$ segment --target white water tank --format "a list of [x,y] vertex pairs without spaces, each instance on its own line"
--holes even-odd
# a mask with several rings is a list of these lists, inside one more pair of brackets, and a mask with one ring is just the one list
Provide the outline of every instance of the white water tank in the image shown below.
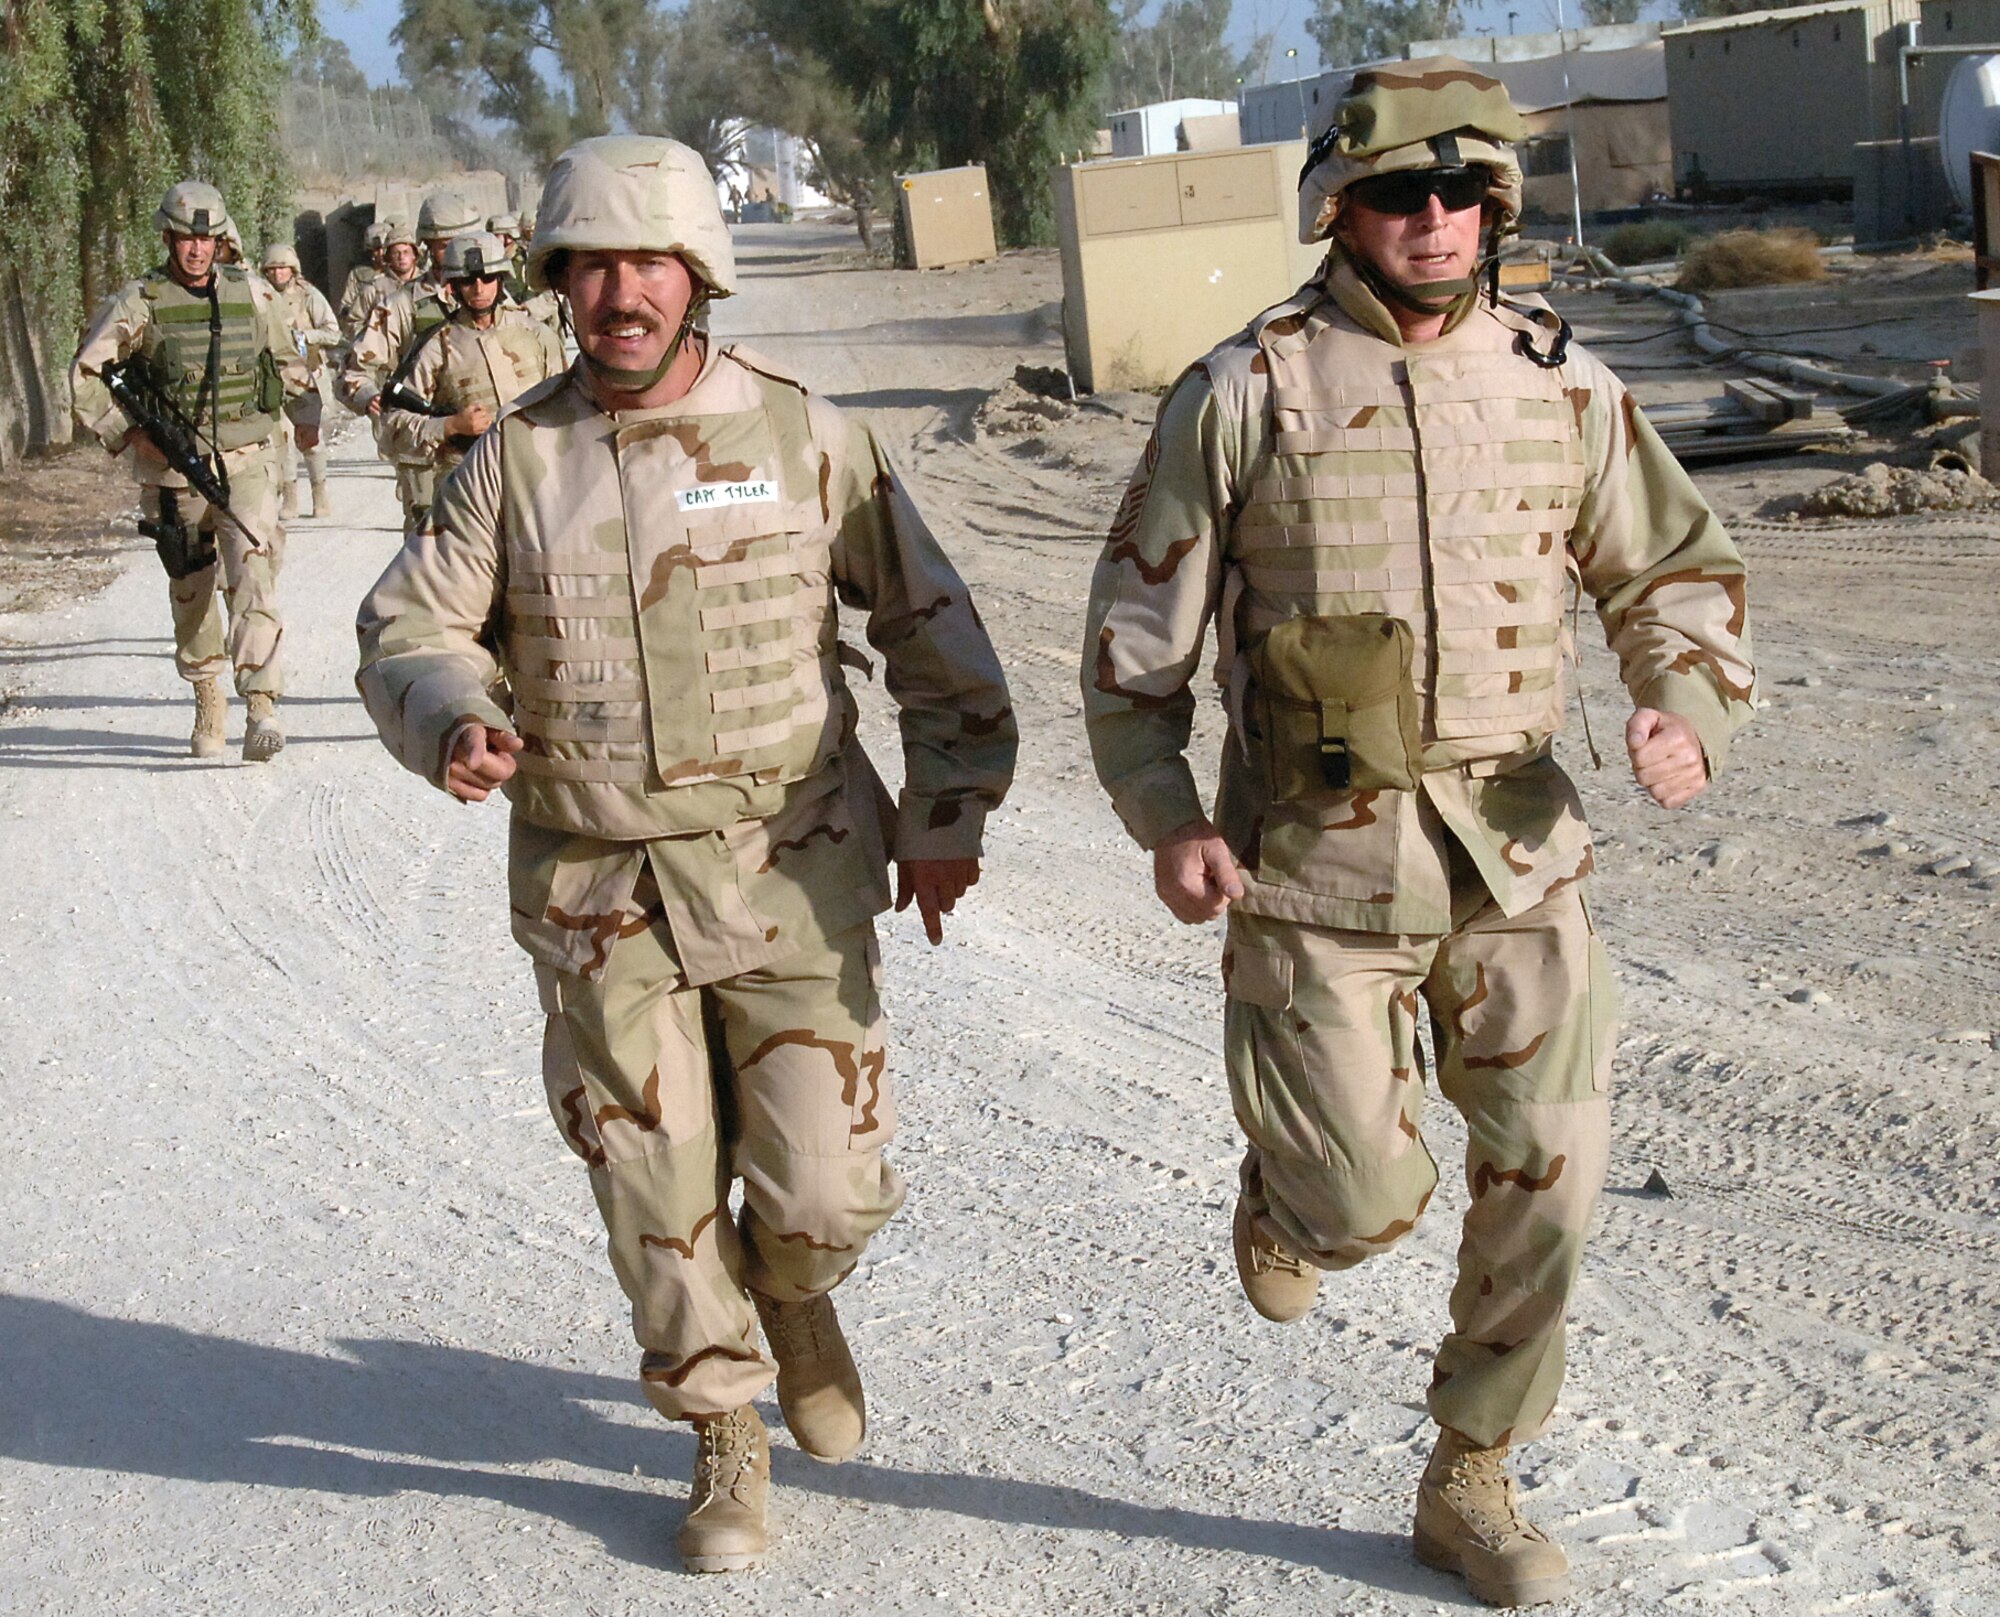
[[2000,152],[2000,54],[1960,57],[1949,75],[1939,111],[1940,154],[1951,190],[1961,210],[1972,210],[1971,156],[1974,151]]

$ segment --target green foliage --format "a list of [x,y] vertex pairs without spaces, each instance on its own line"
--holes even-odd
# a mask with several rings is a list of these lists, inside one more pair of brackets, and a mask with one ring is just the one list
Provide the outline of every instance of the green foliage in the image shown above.
[[1314,0],[1314,10],[1304,27],[1318,45],[1323,60],[1331,67],[1345,67],[1402,55],[1410,41],[1453,37],[1463,31],[1463,14],[1459,0]]
[[1579,7],[1585,26],[1606,26],[1628,24],[1637,21],[1643,6],[1643,0],[1580,0]]
[[739,156],[749,118],[781,122],[788,98],[775,78],[772,52],[748,39],[753,25],[741,0],[687,0],[682,11],[651,11],[638,21],[620,71],[621,108],[631,128],[675,138],[701,154],[713,173]]
[[1236,54],[1225,41],[1234,0],[1165,0],[1152,23],[1142,21],[1149,0],[1120,0],[1104,110],[1109,111],[1190,97],[1236,100],[1240,84],[1260,76],[1255,66],[1268,55],[1272,36],[1261,35],[1246,54]]
[[1613,262],[1622,266],[1661,262],[1676,257],[1696,233],[1692,226],[1678,221],[1661,219],[1630,222],[1613,227],[1599,241],[1600,248]]
[[1012,244],[1051,240],[1053,220],[1049,173],[1062,152],[1090,145],[1115,32],[1110,0],[749,0],[767,35],[797,58],[816,60],[853,107],[857,137],[878,172],[983,163],[988,169],[1001,237]]
[[0,264],[11,269],[30,322],[42,334],[52,363],[67,362],[70,341],[95,302],[158,255],[152,215],[164,186],[186,176],[218,184],[251,245],[266,231],[289,227],[290,183],[274,130],[286,48],[317,38],[315,0],[8,0],[0,16]]
[[[656,16],[651,0],[403,0],[401,19],[393,31],[405,77],[415,84],[434,74],[477,92],[480,111],[509,124],[527,151],[546,162],[576,140],[609,132],[621,104],[622,85],[639,35]],[[546,52],[559,70],[555,84],[543,76],[536,58]]]

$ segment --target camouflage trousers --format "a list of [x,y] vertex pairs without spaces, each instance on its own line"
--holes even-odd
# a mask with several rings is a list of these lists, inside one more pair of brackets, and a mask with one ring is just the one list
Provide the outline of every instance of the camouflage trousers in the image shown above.
[[[181,579],[168,579],[177,673],[190,682],[232,670],[237,692],[282,695],[280,651],[283,629],[277,606],[276,588],[283,546],[275,455],[263,452],[229,468],[230,509],[257,538],[256,546],[189,489],[178,493],[181,520],[213,538],[218,560],[214,565]],[[150,486],[140,491],[149,516],[157,514],[158,494]]]
[[[295,425],[288,419],[281,419],[277,440],[279,447],[279,485],[281,496],[292,495],[301,459],[311,484],[317,485],[325,483],[327,467],[327,448],[324,439],[313,448],[302,452],[296,448]],[[325,419],[331,420],[331,411]]]
[[394,462],[397,494],[402,507],[405,533],[427,530],[430,524],[430,514],[439,477],[435,463]]
[[1563,1377],[1567,1304],[1606,1171],[1609,1145],[1608,1074],[1615,1036],[1616,988],[1578,888],[1569,887],[1509,920],[1468,867],[1454,872],[1454,929],[1444,937],[1385,935],[1323,928],[1231,912],[1225,957],[1226,1047],[1234,1107],[1249,1144],[1241,1174],[1243,1198],[1259,1234],[1326,1270],[1344,1269],[1387,1250],[1415,1226],[1439,1180],[1419,1127],[1425,1075],[1418,1041],[1420,1005],[1427,1010],[1439,1089],[1466,1118],[1469,1196],[1450,1310],[1453,1328],[1439,1347],[1428,1402],[1433,1419],[1481,1446],[1529,1439],[1548,1424]]
[[[750,1291],[791,1301],[827,1292],[851,1272],[870,1238],[900,1207],[905,1187],[881,1155],[895,1128],[878,991],[879,959],[872,923],[865,923],[767,966],[697,988],[686,986],[658,907],[618,937],[599,980],[535,966],[545,1012],[544,1075],[551,1109],[568,1145],[588,1163],[615,1273],[631,1302],[643,1392],[670,1419],[690,1419],[747,1404],[771,1382],[776,1368],[762,1345]],[[732,1217],[732,1181],[741,1178],[742,1205]]]

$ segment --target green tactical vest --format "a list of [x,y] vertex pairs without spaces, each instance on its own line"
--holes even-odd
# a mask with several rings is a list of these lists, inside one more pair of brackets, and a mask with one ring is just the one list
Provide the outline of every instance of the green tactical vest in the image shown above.
[[[262,441],[276,430],[284,391],[276,360],[266,344],[261,317],[250,297],[248,272],[240,266],[217,266],[213,276],[221,327],[213,421],[207,404],[200,409],[197,425],[205,435],[214,427],[216,446],[224,452]],[[151,308],[140,350],[169,396],[193,419],[201,402],[210,346],[210,301],[160,272],[142,282],[142,292]]]

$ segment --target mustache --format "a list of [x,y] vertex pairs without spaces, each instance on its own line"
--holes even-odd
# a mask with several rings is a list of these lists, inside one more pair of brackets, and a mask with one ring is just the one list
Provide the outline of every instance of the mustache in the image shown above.
[[614,326],[639,325],[649,332],[664,328],[658,317],[643,309],[613,310],[600,315],[592,324],[592,334],[607,334]]

